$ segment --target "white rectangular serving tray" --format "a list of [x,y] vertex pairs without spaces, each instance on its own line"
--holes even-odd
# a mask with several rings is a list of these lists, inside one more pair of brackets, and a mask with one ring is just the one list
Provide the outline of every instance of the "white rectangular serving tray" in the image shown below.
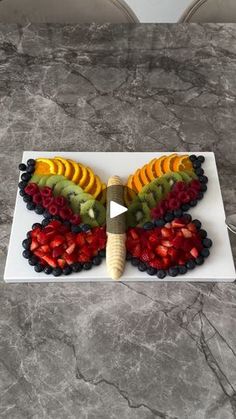
[[[204,265],[196,268],[185,275],[174,278],[166,277],[163,281],[183,281],[215,282],[219,281],[230,282],[234,281],[236,276],[228,233],[225,223],[225,215],[220,187],[214,153],[210,152],[201,153],[195,152],[205,156],[205,162],[203,167],[209,179],[208,190],[203,198],[194,209],[190,210],[191,215],[202,222],[203,228],[207,230],[209,237],[214,241],[210,256]],[[33,223],[42,221],[42,217],[26,209],[26,205],[17,191],[16,203],[4,276],[6,282],[22,283],[27,282],[87,282],[112,281],[107,274],[105,259],[101,265],[90,270],[57,278],[41,273],[36,273],[34,270],[22,256],[22,242]],[[22,161],[26,162],[29,158],[62,156],[82,163],[90,167],[106,182],[111,175],[119,175],[125,183],[129,174],[131,174],[137,169],[155,157],[172,153],[134,152],[129,153],[105,152],[54,152],[24,151]],[[127,262],[121,281],[162,281],[156,277],[152,277],[140,271]]]

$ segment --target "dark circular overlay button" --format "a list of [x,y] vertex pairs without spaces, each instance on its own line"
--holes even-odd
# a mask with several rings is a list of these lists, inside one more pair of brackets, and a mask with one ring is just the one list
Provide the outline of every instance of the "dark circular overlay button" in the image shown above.
[[126,205],[132,201],[135,197],[137,195],[134,191],[127,187],[122,185],[113,185],[106,188],[107,202],[107,206],[106,227],[108,233],[117,234],[124,234],[126,231],[126,216],[128,209]]

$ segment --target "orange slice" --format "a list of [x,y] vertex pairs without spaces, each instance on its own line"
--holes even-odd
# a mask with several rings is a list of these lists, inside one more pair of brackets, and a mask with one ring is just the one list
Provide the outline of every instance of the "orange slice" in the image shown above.
[[147,167],[146,172],[150,180],[151,181],[155,179],[156,177],[154,173],[154,168],[155,164],[158,159],[155,158],[151,160],[147,165]]
[[133,181],[133,175],[131,175],[128,177],[127,186],[128,188],[133,189],[134,188]]
[[82,175],[80,179],[79,180],[78,185],[82,187],[83,188],[87,183],[87,182],[89,175],[87,168],[81,164],[79,164],[80,168],[82,171]]
[[177,155],[176,154],[172,154],[165,158],[165,160],[163,162],[163,167],[164,173],[168,173],[168,172],[172,171],[172,163],[173,159],[175,159]]
[[154,173],[157,175],[154,177],[159,177],[163,175],[165,173],[163,167],[162,167],[164,160],[165,162],[166,156],[163,156],[159,158],[154,162]]
[[95,182],[95,177],[93,171],[88,167],[87,166],[88,176],[86,185],[84,185],[84,191],[87,192],[92,188]]
[[184,162],[188,156],[184,155],[182,156],[176,156],[172,161],[172,171],[175,171],[173,172],[184,170]]
[[56,169],[56,173],[59,175],[64,175],[64,166],[60,160],[52,159],[55,165]]
[[148,165],[147,164],[141,168],[140,171],[140,177],[141,181],[144,185],[148,185],[146,184],[150,183],[150,180],[147,175],[147,169]]
[[72,160],[68,159],[68,160],[72,167],[73,165],[73,171],[74,169],[73,175],[71,180],[75,183],[78,183],[81,176],[82,176],[82,172],[80,167],[78,163]]
[[144,185],[141,181],[140,176],[140,169],[138,169],[133,176],[133,183],[137,191],[140,192]]
[[104,184],[105,185],[105,189],[106,187],[106,186],[104,183],[102,186],[102,184],[100,178],[97,176],[95,176],[95,186],[96,188],[92,195],[95,197],[93,198],[97,198],[101,192],[102,190],[103,186]]
[[97,200],[99,200],[101,204],[103,204],[104,205],[106,201],[106,193],[107,185],[103,183],[101,189],[101,191],[98,197],[97,196]]
[[42,158],[38,158],[37,160],[36,158],[35,174],[40,174],[44,175],[49,174],[56,174],[57,172],[57,168],[53,160],[52,159]]
[[73,176],[73,168],[69,161],[70,160],[65,159],[61,157],[57,157],[57,156],[53,159],[58,160],[64,165],[64,176],[69,179],[70,179],[70,181]]

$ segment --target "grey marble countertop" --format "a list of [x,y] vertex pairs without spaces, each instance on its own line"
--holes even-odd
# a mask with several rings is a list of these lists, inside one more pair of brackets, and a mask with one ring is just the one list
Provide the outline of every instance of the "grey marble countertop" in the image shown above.
[[[236,284],[164,283],[58,284],[8,285],[0,284],[0,419],[155,419],[236,419]],[[216,154],[226,213],[236,212],[236,25],[159,25],[107,26],[63,26],[49,25],[20,27],[12,25],[0,25],[0,102],[1,210],[0,249],[1,275],[4,267],[12,219],[18,176],[17,168],[23,150],[129,151],[210,150]],[[236,254],[236,240],[232,243]]]

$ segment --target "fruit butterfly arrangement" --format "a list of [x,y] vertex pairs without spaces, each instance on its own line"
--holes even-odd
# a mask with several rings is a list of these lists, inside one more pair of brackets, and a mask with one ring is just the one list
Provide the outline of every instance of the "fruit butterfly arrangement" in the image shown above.
[[108,267],[118,262],[120,274],[115,279],[122,275],[126,260],[139,270],[162,279],[167,275],[174,277],[183,274],[199,265],[202,265],[210,253],[209,249],[213,243],[207,236],[206,231],[201,228],[201,221],[193,219],[187,212],[201,200],[207,190],[208,179],[204,174],[202,166],[205,160],[203,156],[170,154],[153,160],[129,176],[124,193],[124,201],[128,209],[126,216],[126,232],[119,243],[119,235],[109,245],[109,235],[106,231],[106,208],[109,204],[106,200],[106,184],[89,168],[80,163],[62,157],[29,159],[26,164],[20,163],[21,179],[19,184],[20,194],[25,202],[27,209],[43,216],[43,222],[34,224],[23,242],[23,256],[36,271],[55,276],[66,275],[100,265],[107,249],[107,255],[120,255],[121,260],[107,260]]

